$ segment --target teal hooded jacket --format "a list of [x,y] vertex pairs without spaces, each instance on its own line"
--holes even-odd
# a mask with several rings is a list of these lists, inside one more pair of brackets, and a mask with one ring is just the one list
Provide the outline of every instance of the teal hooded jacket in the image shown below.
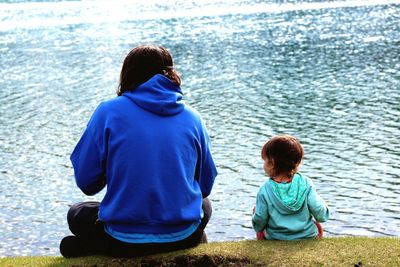
[[329,218],[329,209],[325,203],[316,191],[312,181],[308,178],[297,172],[290,183],[277,183],[272,179],[268,179],[265,184],[261,187],[257,195],[256,206],[252,219],[253,229],[257,232],[266,231],[266,239],[285,240],[294,240],[311,238],[315,238],[318,234],[318,230],[313,220],[320,222],[326,222]]

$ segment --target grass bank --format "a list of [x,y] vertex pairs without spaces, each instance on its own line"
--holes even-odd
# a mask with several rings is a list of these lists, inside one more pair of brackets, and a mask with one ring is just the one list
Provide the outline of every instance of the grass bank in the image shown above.
[[26,257],[4,258],[0,259],[0,266],[108,266],[224,266],[354,266],[362,261],[362,266],[400,266],[400,238],[343,237],[339,238],[325,238],[321,240],[295,241],[290,242],[282,241],[256,241],[222,242],[203,244],[195,248],[176,252],[131,259],[120,259],[105,257],[86,257],[71,259],[67,259],[60,257]]

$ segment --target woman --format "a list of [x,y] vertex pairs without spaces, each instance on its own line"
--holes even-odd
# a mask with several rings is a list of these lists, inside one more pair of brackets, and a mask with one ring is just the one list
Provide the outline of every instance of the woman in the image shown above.
[[211,215],[211,205],[206,197],[210,194],[217,172],[210,150],[210,141],[205,127],[198,113],[182,101],[181,80],[174,68],[171,55],[165,47],[146,45],[134,48],[125,58],[120,75],[120,82],[116,98],[101,103],[92,116],[83,134],[71,156],[77,186],[87,195],[94,195],[106,187],[106,193],[101,202],[84,202],[73,205],[68,212],[68,224],[73,236],[67,236],[60,242],[60,253],[66,257],[74,257],[95,254],[128,257],[176,250],[195,246],[201,241],[205,227]]

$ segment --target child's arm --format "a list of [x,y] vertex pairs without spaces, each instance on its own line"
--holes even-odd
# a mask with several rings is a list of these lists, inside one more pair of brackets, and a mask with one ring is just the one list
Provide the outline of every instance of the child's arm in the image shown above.
[[252,217],[252,223],[253,229],[257,232],[261,232],[266,228],[268,219],[268,209],[266,199],[266,193],[264,187],[262,187],[257,195],[255,211]]
[[[259,240],[263,240],[267,239],[265,237],[264,231],[260,231],[262,232],[256,232],[256,239]],[[254,216],[256,208],[254,205],[252,213]]]
[[329,218],[329,209],[327,205],[323,199],[318,195],[314,186],[312,186],[310,191],[308,195],[308,205],[309,209],[317,222],[324,222],[328,220]]

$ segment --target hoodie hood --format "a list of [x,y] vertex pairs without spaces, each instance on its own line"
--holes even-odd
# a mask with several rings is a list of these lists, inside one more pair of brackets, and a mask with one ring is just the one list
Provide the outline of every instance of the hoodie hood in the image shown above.
[[290,183],[277,183],[271,179],[269,181],[267,186],[267,190],[271,192],[269,195],[273,197],[273,202],[276,203],[276,207],[280,212],[282,214],[291,214],[296,212],[301,209],[306,200],[310,186],[306,178],[297,172]]
[[182,99],[182,92],[179,86],[174,83],[169,79],[163,75],[157,74],[144,83],[135,88],[133,91],[129,91],[123,94],[123,96],[127,97],[133,101],[136,104],[143,109],[158,115],[168,116],[177,114],[181,112],[184,108],[184,103]]

